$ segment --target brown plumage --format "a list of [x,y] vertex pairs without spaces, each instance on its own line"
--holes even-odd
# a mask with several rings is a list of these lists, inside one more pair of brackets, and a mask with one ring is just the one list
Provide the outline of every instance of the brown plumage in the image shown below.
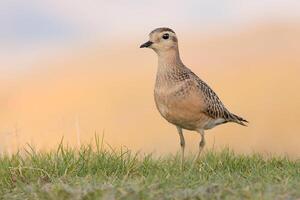
[[177,127],[180,138],[180,142],[182,149],[182,165],[183,165],[185,141],[182,133],[182,129],[194,130],[200,133],[202,138],[199,145],[199,155],[205,144],[204,130],[210,129],[218,125],[229,122],[234,122],[245,126],[246,120],[228,111],[214,91],[203,81],[182,63],[179,54],[177,38],[175,33],[172,29],[166,28],[159,28],[152,31],[149,36],[151,40],[140,46],[151,48],[158,54],[158,67],[154,92],[155,102],[160,114],[169,122],[173,124]]

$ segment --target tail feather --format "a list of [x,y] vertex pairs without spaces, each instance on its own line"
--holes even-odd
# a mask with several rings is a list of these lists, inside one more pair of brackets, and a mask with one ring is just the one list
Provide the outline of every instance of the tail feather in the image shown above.
[[245,126],[246,126],[248,125],[244,123],[250,123],[245,119],[244,119],[241,117],[232,113],[231,112],[232,120],[231,121],[239,124]]

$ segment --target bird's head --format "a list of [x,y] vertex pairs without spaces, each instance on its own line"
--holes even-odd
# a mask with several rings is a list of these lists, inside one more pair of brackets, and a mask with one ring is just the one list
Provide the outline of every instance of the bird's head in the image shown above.
[[140,46],[140,48],[150,48],[154,50],[157,54],[159,54],[167,52],[171,50],[178,50],[178,40],[175,33],[172,29],[163,27],[164,28],[158,28],[153,30],[149,35],[149,41],[148,41]]

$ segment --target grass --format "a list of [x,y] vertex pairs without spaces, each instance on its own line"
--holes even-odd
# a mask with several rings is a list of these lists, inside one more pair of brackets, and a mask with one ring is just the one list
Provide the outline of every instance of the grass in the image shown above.
[[33,148],[29,148],[24,155],[16,154],[9,157],[4,155],[0,157],[0,199],[56,199],[106,199],[110,200],[117,199],[153,199],[157,200],[162,199],[295,199],[300,198],[300,160],[291,160],[285,157],[271,157],[265,158],[258,154],[248,155],[237,155],[228,149],[217,152],[213,151],[207,151],[196,165],[192,166],[192,156],[187,157],[184,172],[180,168],[180,155],[172,155],[156,158],[151,155],[140,155],[127,150],[105,150],[98,142],[95,149],[90,146],[82,146],[80,150],[76,150],[60,145],[56,151],[46,152],[37,152]]

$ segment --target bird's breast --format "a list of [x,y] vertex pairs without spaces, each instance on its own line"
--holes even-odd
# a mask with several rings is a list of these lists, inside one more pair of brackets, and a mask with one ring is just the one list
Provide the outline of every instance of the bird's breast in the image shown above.
[[156,86],[154,91],[154,95],[156,106],[162,116],[169,122],[187,129],[193,130],[197,128],[200,122],[204,116],[201,114],[204,106],[203,101],[200,95],[192,90],[194,88],[189,87],[185,84],[179,84],[171,86]]

